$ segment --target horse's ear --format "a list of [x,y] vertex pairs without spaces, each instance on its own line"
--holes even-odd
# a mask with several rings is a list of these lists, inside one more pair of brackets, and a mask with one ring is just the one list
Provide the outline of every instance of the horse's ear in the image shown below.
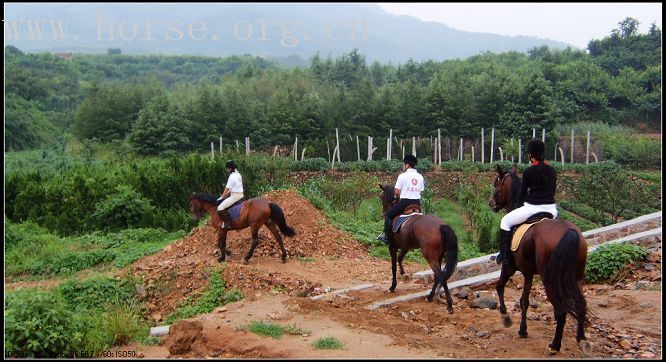
[[512,173],[516,174],[518,172],[517,167],[516,163],[515,165],[514,163],[511,170],[511,174]]
[[504,172],[502,169],[500,165],[496,165],[496,170],[498,174],[500,177],[503,176]]
[[384,190],[384,186],[380,184],[378,185],[381,190]]

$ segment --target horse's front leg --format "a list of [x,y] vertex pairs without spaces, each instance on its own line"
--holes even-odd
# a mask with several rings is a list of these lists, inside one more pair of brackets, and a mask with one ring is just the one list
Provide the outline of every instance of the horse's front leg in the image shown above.
[[252,225],[252,244],[250,249],[244,259],[243,264],[248,264],[250,259],[253,255],[254,251],[257,246],[259,241],[258,236],[259,227],[256,225]]
[[218,257],[218,262],[223,262],[225,261],[225,257],[227,253],[226,248],[227,232],[226,230],[218,229],[218,234],[217,232],[218,240],[218,246],[220,253]]
[[397,281],[396,277],[397,269],[397,248],[396,248],[392,245],[389,246],[389,251],[391,256],[392,268],[392,283],[390,288],[389,289],[390,292],[394,292],[397,286]]
[[503,320],[503,324],[505,328],[511,327],[512,323],[511,318],[507,311],[504,299],[504,292],[505,286],[509,279],[516,271],[514,267],[503,263],[501,270],[500,278],[496,286],[496,290],[499,298],[500,306],[499,310],[502,316]]
[[527,310],[529,306],[529,296],[531,289],[533,281],[533,274],[525,273],[524,276],[524,286],[522,294],[520,301],[521,313],[521,319],[519,331],[518,333],[521,338],[525,338],[528,336],[527,329],[526,318]]

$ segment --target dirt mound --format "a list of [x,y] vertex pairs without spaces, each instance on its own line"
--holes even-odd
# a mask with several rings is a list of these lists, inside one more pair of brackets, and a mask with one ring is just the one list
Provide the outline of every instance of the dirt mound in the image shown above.
[[[227,250],[231,252],[225,268],[221,268],[217,260],[219,253],[216,240],[216,230],[208,224],[195,228],[188,236],[169,245],[160,252],[137,261],[131,268],[133,274],[144,277],[146,285],[136,287],[148,300],[149,314],[158,321],[175,308],[178,302],[189,296],[196,296],[208,283],[209,273],[214,270],[223,270],[223,275],[229,287],[237,286],[245,295],[259,291],[279,290],[294,295],[308,295],[321,285],[275,272],[260,272],[237,264],[245,256],[251,244],[251,232],[249,228],[239,231],[233,231],[228,234]],[[311,203],[293,191],[272,191],[263,196],[281,207],[284,211],[287,224],[296,230],[297,235],[290,238],[284,237],[284,245],[290,258],[321,256],[328,257],[367,258],[367,248],[355,241],[346,233],[331,226],[329,220]],[[280,259],[280,253],[278,244],[266,227],[261,228],[259,234],[260,240],[250,264],[257,263],[263,257]]]
[[197,321],[192,322],[184,320],[182,320],[170,327],[168,337],[165,342],[165,346],[171,354],[182,354],[190,351],[194,342],[202,338],[201,334],[203,327],[201,323]]

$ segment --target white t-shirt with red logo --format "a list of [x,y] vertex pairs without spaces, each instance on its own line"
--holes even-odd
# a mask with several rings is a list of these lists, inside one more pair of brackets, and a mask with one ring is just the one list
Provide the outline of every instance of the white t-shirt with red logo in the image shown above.
[[421,199],[421,193],[424,188],[424,179],[422,175],[418,173],[416,169],[410,168],[402,174],[400,174],[396,183],[395,188],[400,190],[400,199]]

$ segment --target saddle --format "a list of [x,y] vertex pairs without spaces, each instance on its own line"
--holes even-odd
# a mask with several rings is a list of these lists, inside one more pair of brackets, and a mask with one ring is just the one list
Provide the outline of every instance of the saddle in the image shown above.
[[422,212],[421,205],[411,205],[406,207],[402,214],[396,217],[393,222],[393,233],[397,233],[400,229],[404,222],[408,220],[412,217],[416,215],[423,215]]
[[541,221],[545,219],[553,219],[553,214],[546,212],[539,212],[529,217],[524,223],[513,226],[511,230],[513,234],[512,237],[510,251],[516,251],[520,244],[522,238],[529,228]]
[[[244,203],[248,200],[244,197],[238,201],[230,206],[230,207],[226,209],[229,213],[232,222],[240,217],[240,212]],[[225,197],[225,198],[219,201],[220,203],[229,197]]]

